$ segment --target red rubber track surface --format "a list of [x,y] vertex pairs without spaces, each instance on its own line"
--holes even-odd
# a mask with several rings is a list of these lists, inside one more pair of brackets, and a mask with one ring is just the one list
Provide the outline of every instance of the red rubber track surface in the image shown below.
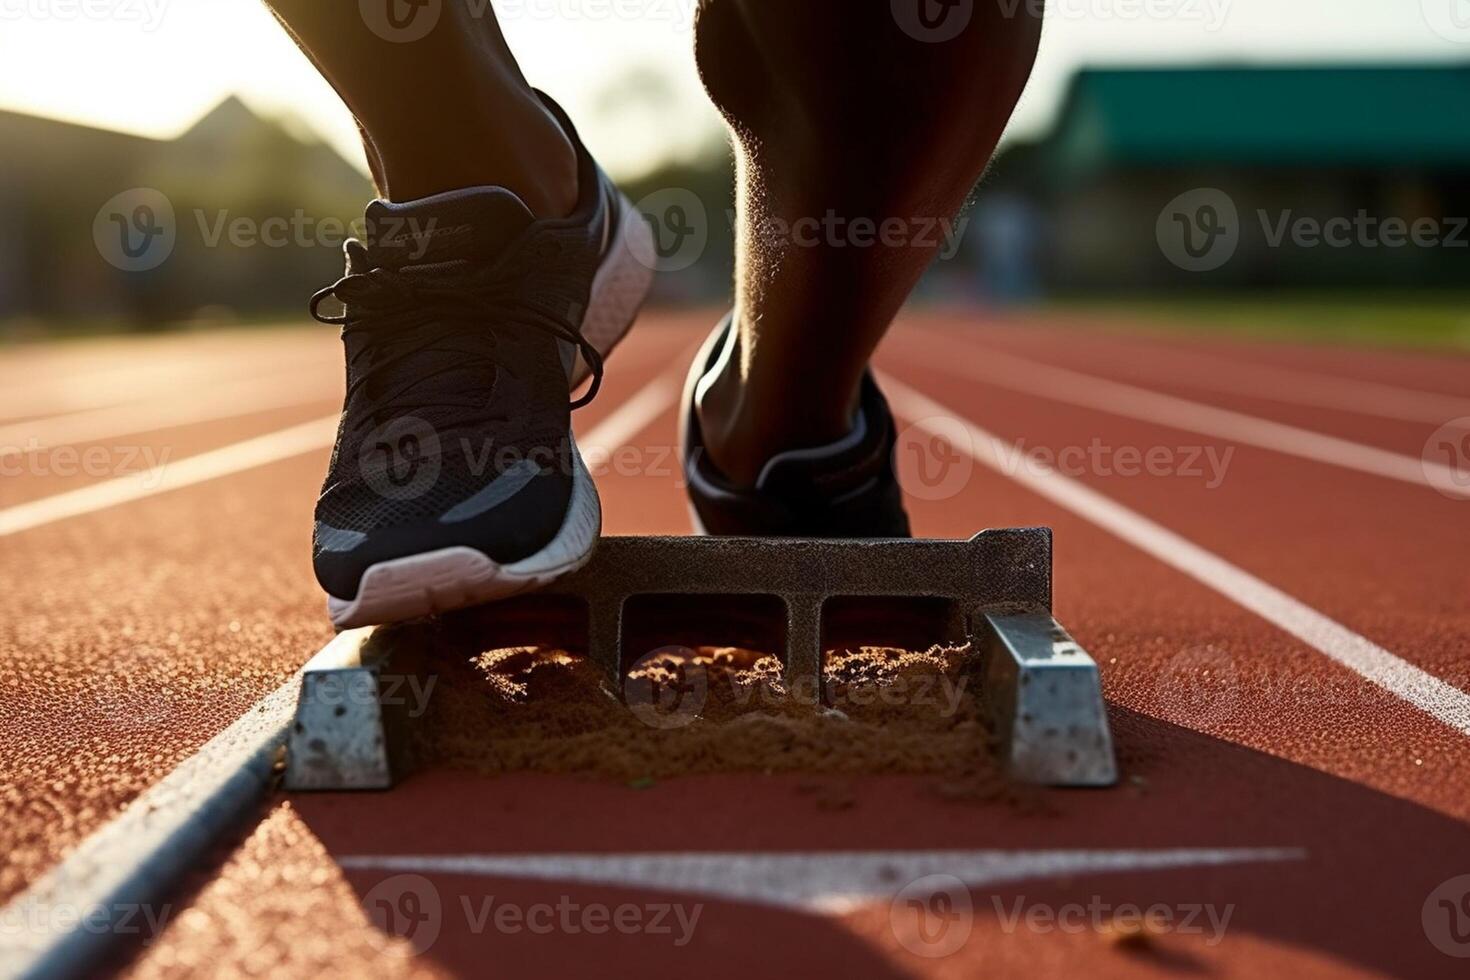
[[[388,794],[283,798],[180,897],[165,926],[122,969],[145,975],[228,972],[539,975],[852,974],[884,976],[1258,974],[1459,976],[1465,965],[1434,946],[1421,914],[1436,886],[1470,869],[1470,739],[1190,578],[1002,475],[977,465],[949,497],[910,502],[919,534],[958,537],[987,526],[1046,524],[1055,528],[1057,615],[1101,665],[1125,779],[1114,791],[1046,793],[1035,808],[946,800],[929,778],[727,775],[668,780],[646,789],[560,777],[423,773]],[[305,547],[324,450],[0,538],[0,727],[4,862],[0,891],[8,899],[279,683],[329,636]],[[1067,324],[937,313],[908,315],[882,351],[879,368],[1004,440],[1047,449],[1082,446],[1234,450],[1223,480],[1082,472],[1074,478],[1213,552],[1462,691],[1470,690],[1470,505],[1409,484],[1086,408],[975,381],[943,367],[1003,352],[1417,457],[1434,425],[1221,390],[1221,380],[1259,364],[1470,399],[1470,363],[1463,358],[1082,331]],[[341,868],[344,855],[676,851],[1157,849],[1299,847],[1301,860],[1040,878],[974,891],[974,931],[961,949],[941,958],[918,957],[899,943],[886,901],[826,916],[623,888],[430,874],[445,910],[437,939],[423,952],[379,931],[360,904],[390,873]],[[92,399],[199,399],[185,381],[321,364],[296,405],[94,441],[112,453],[134,445],[179,458],[327,415],[341,389],[332,334],[294,329],[32,347],[0,358],[0,388],[33,395],[0,401],[0,423],[53,417],[76,405],[45,397],[76,377]],[[703,902],[703,916],[686,946],[664,936],[476,931],[472,910],[490,896],[509,904]],[[1232,909],[1224,939],[1177,931],[1130,943],[1105,930],[1056,931],[1007,926],[1016,901],[1024,908],[1096,903]],[[577,420],[584,432],[659,376],[676,378],[714,315],[649,315],[613,362],[605,394]],[[599,475],[608,533],[685,532],[685,503],[671,465],[613,469]],[[56,475],[36,461],[0,482],[0,509],[95,482],[95,474]],[[651,464],[676,442],[673,406],[630,441]],[[1182,359],[1213,359],[1210,378],[1184,369]]]

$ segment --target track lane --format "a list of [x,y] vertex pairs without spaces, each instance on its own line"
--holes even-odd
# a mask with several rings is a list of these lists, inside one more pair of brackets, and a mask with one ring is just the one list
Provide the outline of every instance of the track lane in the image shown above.
[[340,375],[340,345],[332,331],[322,328],[284,326],[80,340],[4,348],[0,361],[0,422],[47,418],[67,413],[157,399],[161,393],[175,391],[206,399],[213,384],[279,375],[284,364],[294,371],[318,368],[329,378]]
[[113,439],[81,441],[34,452],[0,457],[0,513],[113,480],[133,484],[137,493],[149,492],[164,486],[173,467],[195,456],[306,424],[340,411],[341,396],[328,391],[298,405],[246,413],[226,419],[161,428]]
[[164,397],[0,425],[0,447],[6,452],[26,452],[223,419],[295,405],[330,394],[340,394],[340,388],[317,367],[285,369],[268,377],[216,382],[205,396]]
[[276,685],[330,634],[311,576],[308,551],[311,489],[325,464],[325,452],[239,474],[229,481],[201,486],[8,537],[0,602],[0,646],[10,667],[0,679],[0,737],[9,748],[0,761],[7,813],[0,843],[11,857],[0,873],[0,891],[7,899],[84,837]]
[[[427,882],[445,909],[437,939],[416,962],[432,970],[472,972],[491,941],[499,964],[517,973],[577,973],[593,962],[616,962],[642,976],[684,976],[693,967],[711,976],[743,976],[771,965],[766,949],[787,949],[783,970],[828,970],[835,964],[865,976],[962,976],[1004,962],[1018,971],[1133,976],[1182,964],[1230,977],[1288,970],[1306,976],[1349,976],[1410,968],[1435,977],[1445,969],[1417,932],[1417,903],[1438,881],[1446,858],[1469,854],[1464,824],[1424,807],[1278,757],[1318,755],[1284,735],[1303,719],[1278,705],[1249,701],[1239,722],[1273,750],[1275,758],[1220,741],[1168,723],[1169,714],[1199,709],[1151,686],[1142,712],[1114,700],[1114,722],[1128,782],[1112,793],[1052,793],[1041,817],[1000,807],[945,802],[924,779],[836,780],[845,807],[827,808],[797,779],[736,774],[676,780],[645,789],[545,776],[480,777],[454,773],[424,773],[386,796],[302,796],[280,806],[272,819],[289,821],[309,843],[275,856],[303,880],[337,880],[336,859],[356,854],[478,851],[498,854],[643,849],[758,851],[904,846],[996,846],[1014,851],[1039,846],[1302,845],[1314,856],[1301,870],[1192,871],[1151,876],[1073,876],[980,891],[978,932],[962,952],[931,962],[898,947],[884,905],[866,905],[841,918],[819,918],[707,901],[706,928],[686,955],[649,941],[477,932],[460,908],[494,899],[524,906],[568,898],[583,904],[687,900],[671,893],[430,875]],[[1137,633],[1100,644],[1136,654],[1135,638],[1157,629],[1130,666],[1146,671],[1167,641],[1212,636],[1293,650],[1258,619],[997,476],[978,476],[955,501],[915,502],[914,513],[922,533],[970,533],[965,513],[1017,513],[1017,522],[1058,524],[1058,583],[1069,627],[1098,652],[1090,633],[1121,623]],[[1239,923],[1218,947],[1184,936],[1160,936],[1145,954],[1131,955],[1097,935],[1006,932],[996,909],[1019,901],[1052,906],[1092,899],[1112,902],[1233,905]],[[677,481],[655,472],[625,472],[603,478],[610,530],[678,531],[672,507],[683,499]],[[200,920],[196,937],[246,913],[268,922],[313,900],[300,890],[245,897],[241,870],[190,909]],[[352,920],[362,903],[403,892],[404,883],[387,873],[345,872],[352,891],[334,908],[302,913],[322,922]],[[137,976],[159,976],[157,965],[200,953],[168,933],[140,962]],[[675,412],[633,442],[656,447],[672,440]],[[1090,593],[1063,578],[1080,565],[1101,584]],[[1376,743],[1381,731],[1358,725],[1349,751]],[[1068,604],[1108,611],[1109,620],[1073,619]],[[1387,698],[1368,707],[1379,721],[1402,706]],[[1367,768],[1393,768],[1392,758],[1366,758]],[[1120,666],[1105,665],[1111,697]],[[223,894],[245,898],[246,908],[226,906]],[[232,867],[260,848],[251,839]],[[756,952],[739,936],[764,936]],[[1122,590],[1136,607],[1115,610]],[[1163,596],[1186,607],[1179,618]]]
[[1463,348],[1426,350],[1374,345],[1335,345],[1326,339],[1319,343],[1289,339],[1254,338],[1206,329],[1175,330],[1154,321],[1087,314],[979,312],[957,308],[937,315],[956,324],[971,324],[982,321],[1014,334],[1033,336],[1051,346],[1085,345],[1106,357],[1156,350],[1221,358],[1226,363],[1254,363],[1400,386],[1462,398],[1470,396],[1470,355]]
[[1440,459],[1439,454],[1397,452],[1260,415],[1239,412],[1213,403],[1167,394],[1154,387],[1141,387],[995,350],[981,350],[939,341],[939,347],[914,356],[928,366],[957,372],[971,380],[1095,412],[1136,420],[1167,422],[1173,428],[1240,445],[1266,449],[1318,463],[1429,488],[1455,499],[1470,499],[1470,461]]
[[[1462,398],[1389,385],[1381,392],[1372,384],[1311,371],[1153,348],[1137,350],[1121,345],[1101,346],[1090,336],[1059,343],[1054,330],[1038,336],[1013,330],[982,320],[962,328],[928,318],[917,321],[935,332],[935,341],[944,344],[963,343],[978,359],[993,351],[1251,415],[1420,458],[1429,435],[1441,426],[1462,418],[1464,431],[1470,431],[1470,393]],[[1313,386],[1329,388],[1330,397]]]
[[[0,738],[11,748],[0,760],[0,784],[10,818],[0,830],[0,845],[13,857],[0,872],[0,901],[10,897],[139,793],[285,679],[331,633],[308,561],[311,511],[326,460],[326,449],[198,485],[11,535],[3,540],[6,560],[0,567],[0,652],[11,669],[0,675]],[[655,330],[635,335],[613,363],[629,365],[609,378],[605,395],[577,415],[579,432],[597,424],[660,372],[688,340],[678,332]]]
[[[1160,841],[1188,835],[1190,844],[1248,841],[1297,829],[1326,851],[1299,880],[1218,876],[1124,882],[1047,883],[1000,897],[1059,902],[1092,887],[1113,899],[1237,899],[1251,918],[1216,951],[1164,937],[1156,950],[1162,961],[1136,958],[1095,938],[1007,934],[987,917],[974,944],[981,958],[960,955],[937,964],[917,962],[893,943],[885,909],[864,909],[837,925],[716,908],[716,941],[676,964],[578,939],[557,947],[494,936],[504,964],[581,969],[617,954],[657,975],[718,963],[736,973],[768,961],[748,960],[729,939],[747,926],[812,947],[820,964],[846,963],[871,974],[946,975],[1011,964],[1017,972],[1090,970],[1105,976],[1165,969],[1182,962],[1225,975],[1252,975],[1270,969],[1325,975],[1342,970],[1434,969],[1410,923],[1439,866],[1463,853],[1461,824],[1434,813],[1465,814],[1401,771],[1408,763],[1362,719],[1395,728],[1395,704],[1372,701],[1325,707],[1285,688],[1237,699],[1225,720],[1201,718],[1199,701],[1158,685],[1158,663],[1168,664],[1173,647],[1201,642],[1253,658],[1279,651],[1287,662],[1311,662],[1315,653],[1284,645],[1259,620],[1001,478],[977,474],[954,499],[913,504],[920,533],[971,533],[979,524],[1050,523],[1059,527],[1058,586],[1062,618],[1103,662],[1128,773],[1142,777],[1102,804],[1118,818],[1097,818],[1099,794],[1063,794],[1059,813],[1038,822],[952,804],[935,814],[917,802],[925,788],[863,781],[856,805],[835,816],[789,785],[790,805],[769,780],[734,780],[726,785],[681,780],[633,795],[619,787],[496,783],[493,795],[477,808],[472,785],[431,780],[424,793],[393,794],[406,820],[394,837],[465,844],[445,831],[443,800],[457,799],[475,843],[493,830],[497,841],[551,850],[576,826],[588,844],[606,850],[637,836],[688,830],[690,844],[712,837],[740,846],[792,846],[775,828],[800,825],[823,845],[911,839],[915,823],[936,839],[1018,847],[1035,840]],[[164,975],[169,964],[271,962],[289,971],[328,963],[319,944],[294,960],[287,939],[336,923],[352,957],[382,944],[357,905],[378,881],[355,872],[343,878],[330,857],[360,843],[340,838],[342,827],[361,826],[365,797],[351,797],[337,818],[284,803],[136,967],[140,975]],[[682,489],[647,458],[674,441],[671,411],[638,438],[644,463],[601,475],[611,531],[684,531]],[[483,962],[484,938],[467,946],[451,942],[415,962],[393,953],[394,972]],[[1166,724],[1170,716],[1242,744],[1261,740],[1268,755],[1257,755]],[[961,405],[991,404],[980,419],[989,425],[1008,404],[969,387]],[[508,882],[490,882],[494,892],[528,901],[551,894]],[[1306,719],[1311,738],[1294,738],[1275,727],[1281,714]],[[1300,674],[1308,695],[1335,682],[1313,666]],[[1439,786],[1465,780],[1462,762],[1434,772]],[[1357,785],[1356,770],[1387,786],[1387,797]],[[476,897],[484,892],[450,881],[444,895]],[[620,814],[629,824],[585,821],[587,813]],[[1200,794],[1200,773],[1209,773],[1211,793]],[[921,816],[894,806],[895,799],[918,806]],[[1397,959],[1380,948],[1387,939],[1397,943]],[[944,383],[925,374],[926,391]],[[1326,879],[1338,892],[1321,894]]]
[[[1101,659],[1128,783],[1113,794],[1051,794],[1045,819],[986,807],[939,805],[923,781],[866,779],[844,783],[856,799],[838,812],[820,808],[793,780],[735,775],[677,780],[636,792],[604,783],[529,776],[485,780],[468,774],[425,774],[383,797],[303,797],[281,805],[271,819],[290,822],[308,842],[280,859],[299,863],[298,876],[337,876],[333,858],[376,850],[535,852],[581,850],[599,854],[648,847],[739,850],[892,846],[1105,846],[1185,844],[1301,844],[1314,856],[1300,874],[1215,873],[1128,879],[1048,881],[982,895],[983,899],[1065,902],[1091,892],[1115,901],[1210,900],[1237,905],[1243,924],[1216,948],[1166,936],[1147,954],[1129,955],[1095,938],[1006,932],[992,913],[982,915],[970,947],[946,960],[926,962],[897,947],[884,907],[866,907],[834,922],[717,903],[707,910],[714,932],[683,959],[657,947],[562,936],[553,944],[523,936],[476,934],[448,913],[446,931],[417,963],[431,970],[469,971],[493,940],[499,963],[532,972],[584,970],[589,963],[616,961],[651,977],[700,971],[737,977],[771,964],[733,937],[760,933],[763,947],[795,950],[784,968],[843,966],[869,975],[946,976],[1009,964],[1015,971],[1137,976],[1187,966],[1227,976],[1279,972],[1331,976],[1411,970],[1438,976],[1445,964],[1418,933],[1417,906],[1455,861],[1466,861],[1465,802],[1454,788],[1470,776],[1464,738],[1434,731],[1420,713],[1339,667],[1234,604],[999,475],[976,472],[952,498],[911,502],[919,533],[960,535],[984,525],[1046,523],[1058,527],[1058,590],[1062,620]],[[610,532],[681,532],[683,499],[677,471],[666,472],[651,461],[675,441],[676,411],[633,439],[629,466],[600,475]],[[570,892],[582,901],[646,901],[651,893],[431,875],[433,889],[444,902],[553,901]],[[1252,681],[1234,690],[1223,712],[1214,686],[1189,691],[1198,652],[1225,651]],[[345,875],[353,891],[321,921],[351,920],[391,875],[353,870]],[[1004,415],[1008,400],[926,373],[912,379],[929,391],[949,390]],[[193,909],[206,923],[242,913],[222,900],[249,879],[235,875]],[[153,976],[160,961],[199,954],[168,936],[139,963],[138,976]],[[255,898],[263,918],[307,901],[304,893]],[[1415,754],[1428,757],[1432,771],[1412,764]],[[260,849],[252,839],[235,862]]]
[[[976,469],[955,495],[937,501],[914,501],[914,515],[922,534],[969,534],[965,511],[984,513],[986,525],[1045,524],[1057,529],[1056,590],[1060,619],[1101,663],[1107,695],[1121,707],[1331,772],[1463,817],[1470,815],[1470,804],[1455,787],[1470,774],[1470,741],[1282,632],[1228,599],[1171,569],[1092,524],[991,471]],[[905,374],[895,372],[940,400],[962,397],[965,387],[927,374]],[[1118,500],[1133,503],[1115,482],[1084,480]],[[1183,532],[1198,539],[1199,519]],[[1267,581],[1284,588],[1281,581],[1266,574]],[[1174,526],[1153,511],[1143,513]],[[979,417],[994,429],[992,417]]]
[[[1470,635],[1470,575],[1457,557],[1470,543],[1470,522],[1464,521],[1466,502],[1447,499],[1431,490],[1198,436],[1162,425],[1121,418],[989,386],[955,376],[962,368],[939,370],[928,356],[892,359],[897,369],[920,365],[924,383],[944,405],[977,404],[969,415],[1006,440],[1056,452],[1067,446],[1089,446],[1094,438],[1109,450],[1168,448],[1181,474],[1165,479],[1100,471],[1087,460],[1079,476],[1087,482],[1254,573],[1461,688],[1470,687],[1463,651],[1464,636]],[[1192,446],[1215,452],[1217,460],[1232,452],[1222,481],[1212,489],[1209,476],[1182,476]]]
[[[181,418],[208,413],[212,405],[199,402],[211,393],[188,389],[143,397],[136,391],[120,409],[102,409],[46,419],[0,425],[0,510],[118,477],[135,477],[142,488],[159,484],[157,468],[217,448],[308,422],[339,410],[344,388],[339,364],[329,371],[305,371],[294,366],[279,383],[268,377],[230,383],[238,390],[217,384],[214,390],[225,395],[226,416],[158,426],[174,412]],[[664,358],[663,337],[635,338],[618,354],[616,365],[639,371],[642,358]],[[74,439],[35,451],[7,452],[7,448],[22,448],[52,432],[63,435],[66,430],[105,429],[108,425],[125,429],[115,436]],[[127,422],[128,418],[155,423],[134,430]]]

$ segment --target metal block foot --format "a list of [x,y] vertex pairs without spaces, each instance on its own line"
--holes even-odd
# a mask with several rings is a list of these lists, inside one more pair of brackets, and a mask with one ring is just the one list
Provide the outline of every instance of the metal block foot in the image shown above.
[[361,628],[340,634],[302,669],[301,693],[286,748],[285,789],[293,791],[365,790],[390,788],[408,764],[406,707],[415,693],[425,691],[416,656],[424,644],[426,627]]
[[981,635],[977,637],[983,652],[983,694],[998,736],[1006,765],[1013,777],[1026,782],[1062,786],[1109,786],[1118,780],[1115,756],[1096,663],[1045,610],[984,614]]

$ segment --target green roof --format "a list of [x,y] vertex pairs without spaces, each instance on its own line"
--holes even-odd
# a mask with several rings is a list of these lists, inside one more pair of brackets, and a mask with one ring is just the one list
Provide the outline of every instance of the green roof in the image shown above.
[[1115,166],[1236,165],[1282,167],[1305,166],[1445,166],[1470,167],[1470,65],[1426,65],[1250,67],[1244,66],[1084,70],[1075,77],[1045,153],[1052,163],[1071,173]]

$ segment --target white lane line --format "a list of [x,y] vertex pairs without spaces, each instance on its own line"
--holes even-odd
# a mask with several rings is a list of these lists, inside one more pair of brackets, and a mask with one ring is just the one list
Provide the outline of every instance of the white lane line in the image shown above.
[[1301,848],[1183,848],[1146,850],[962,850],[858,851],[497,855],[353,855],[338,859],[341,868],[407,873],[432,873],[643,888],[822,914],[843,914],[871,902],[893,900],[908,884],[932,875],[950,875],[971,889],[1036,878],[1302,860],[1309,855]]
[[[294,715],[300,681],[299,672],[129,804],[118,816],[87,838],[63,860],[0,910],[0,978],[81,975],[125,929],[135,935],[146,923],[166,921],[170,910],[161,903],[173,881],[196,868],[220,834],[238,825],[269,790],[278,753]],[[312,663],[336,663],[355,648],[356,635],[343,633],[314,657]]]
[[[1359,415],[1440,425],[1463,419],[1462,427],[1470,430],[1470,398],[1294,368],[1262,364],[1221,355],[1204,355],[1152,347],[1141,352],[1119,347],[1119,353],[1126,356],[1137,352],[1145,368],[1133,364],[1110,362],[1107,368],[1157,382],[1171,380],[1208,390],[1254,397],[1285,403],[1328,408]],[[974,350],[988,354],[983,337]],[[1169,372],[1168,379],[1159,377],[1161,367]],[[928,334],[942,339],[943,334],[926,329]]]
[[161,391],[196,393],[202,398],[218,386],[247,377],[279,376],[283,360],[301,369],[314,365],[320,377],[340,377],[340,354],[336,360],[318,359],[314,350],[307,356],[294,347],[267,357],[261,357],[258,348],[222,363],[220,358],[184,358],[162,355],[156,360],[93,371],[79,369],[69,373],[22,380],[13,377],[0,380],[0,418],[45,417],[154,400]]
[[[141,401],[174,383],[181,374],[180,365],[170,360],[160,363],[93,370],[78,369],[62,375],[26,379],[7,377],[0,393],[0,417],[47,416]],[[197,373],[189,373],[191,383],[198,380]]]
[[1356,380],[1298,369],[1261,365],[1238,360],[1197,358],[1198,372],[1180,379],[1188,384],[1221,392],[1253,396],[1285,403],[1328,408],[1355,414],[1404,421],[1429,423],[1437,427],[1463,418],[1461,427],[1470,428],[1470,399],[1402,387],[1379,382]]
[[599,471],[594,459],[599,460],[623,446],[659,418],[675,401],[681,390],[681,382],[672,373],[663,372],[593,426],[585,438],[579,437],[579,444],[586,443],[582,448],[587,466],[595,474]]
[[969,444],[954,447],[979,462],[1100,527],[1239,604],[1338,663],[1397,696],[1460,733],[1470,736],[1470,694],[1450,685],[1251,574],[1133,510],[1071,478],[1042,466],[1040,462],[1020,468],[1010,464],[1017,449],[1006,441],[906,385],[884,378],[894,410],[928,433],[947,440],[953,437],[952,427],[941,422],[958,422],[969,432]]
[[332,446],[339,416],[333,415],[174,461],[164,462],[138,473],[115,477],[70,491],[19,504],[0,510],[0,537],[179,489],[294,457]]
[[[268,790],[277,755],[293,717],[300,686],[300,671],[176,768],[73,850],[63,861],[0,910],[0,979],[81,974],[123,930],[106,927],[119,914],[134,917],[145,905],[158,913],[158,903],[183,873],[195,871],[212,843],[222,834],[238,826]],[[680,388],[667,371],[588,431],[581,441],[596,448],[631,439],[642,430],[638,420],[654,421],[675,402]],[[365,631],[342,633],[312,659],[319,664],[334,662],[354,652]],[[320,434],[298,426],[297,445],[305,445]],[[284,442],[255,449],[256,458],[288,448]]]
[[992,350],[970,348],[962,359],[931,347],[924,350],[896,349],[893,356],[915,365],[1041,397],[1177,429],[1249,445],[1436,490],[1455,497],[1470,499],[1470,489],[1452,466],[1209,405]]
[[322,373],[298,371],[283,375],[213,385],[208,392],[172,393],[168,397],[0,425],[0,456],[44,450],[54,446],[91,442],[126,435],[230,418],[279,408],[341,399],[339,390],[321,388]]
[[[70,491],[0,509],[0,537],[252,469],[332,446],[339,418],[336,414],[175,461],[166,461],[137,473],[119,476]],[[611,454],[602,447],[620,447],[669,408],[681,388],[667,371],[654,379],[592,428],[584,440],[588,464],[596,472],[595,461]]]

